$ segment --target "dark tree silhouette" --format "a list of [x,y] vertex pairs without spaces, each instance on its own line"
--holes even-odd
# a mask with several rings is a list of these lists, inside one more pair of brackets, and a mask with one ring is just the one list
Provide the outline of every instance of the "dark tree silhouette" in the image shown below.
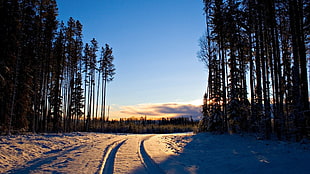
[[301,0],[295,1],[260,1],[240,0],[236,1],[210,0],[204,0],[207,29],[206,35],[200,40],[201,50],[197,56],[208,66],[208,80],[207,91],[204,97],[203,113],[204,117],[201,123],[201,130],[237,132],[247,131],[254,132],[260,137],[270,139],[272,134],[276,134],[279,139],[290,139],[294,136],[297,141],[309,135],[309,93],[307,67],[306,39],[309,34],[307,27],[309,13],[305,10],[309,8],[309,3]]
[[[64,23],[56,20],[57,14],[57,5],[55,0],[27,0],[23,1],[11,0],[0,1],[0,47],[0,131],[10,133],[23,131],[42,132],[55,131],[53,132],[66,131],[89,130],[91,121],[96,122],[94,110],[95,104],[95,99],[99,100],[99,96],[95,95],[96,86],[95,81],[96,77],[102,76],[107,81],[111,80],[114,72],[114,66],[109,67],[113,59],[112,50],[107,46],[106,54],[108,62],[108,66],[98,73],[96,70],[98,62],[97,58],[98,44],[94,38],[90,45],[86,44],[85,48],[83,47],[82,36],[82,24],[77,20],[70,18],[65,27]],[[99,84],[97,84],[97,90],[99,93]],[[84,116],[84,120],[80,118]]]

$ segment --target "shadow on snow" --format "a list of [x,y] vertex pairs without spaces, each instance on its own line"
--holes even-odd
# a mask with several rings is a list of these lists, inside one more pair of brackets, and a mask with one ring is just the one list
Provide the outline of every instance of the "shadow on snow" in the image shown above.
[[[283,142],[273,141],[256,140],[255,137],[245,137],[238,135],[229,135],[225,134],[221,135],[216,135],[209,133],[200,133],[200,134],[189,136],[192,140],[184,147],[183,151],[173,156],[168,157],[166,160],[156,165],[166,173],[173,174],[181,174],[188,173],[192,174],[215,173],[221,174],[228,173],[250,173],[255,174],[268,173],[300,173],[298,174],[308,173],[310,170],[309,159],[310,161],[310,153],[309,148],[305,151],[293,151],[289,152],[288,150],[291,146],[286,147],[287,143]],[[139,174],[145,173],[145,169],[139,168],[132,173]],[[150,170],[148,173],[152,173]]]

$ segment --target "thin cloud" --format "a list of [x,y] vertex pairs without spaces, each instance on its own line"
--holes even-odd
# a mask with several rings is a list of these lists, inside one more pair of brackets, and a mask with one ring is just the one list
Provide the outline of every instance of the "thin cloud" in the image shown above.
[[161,104],[143,104],[132,106],[124,106],[120,108],[120,111],[121,115],[126,115],[127,117],[134,116],[142,116],[147,115],[145,116],[160,117],[168,117],[189,116],[194,116],[192,117],[197,118],[202,115],[201,114],[201,107],[196,105],[189,104],[169,103],[165,103]]

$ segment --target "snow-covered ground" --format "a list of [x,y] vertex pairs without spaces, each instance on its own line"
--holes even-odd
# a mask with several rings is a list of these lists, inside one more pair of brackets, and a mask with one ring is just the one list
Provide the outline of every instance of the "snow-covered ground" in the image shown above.
[[90,133],[77,133],[34,135],[0,136],[0,173],[115,173],[175,173],[177,174],[188,173],[296,173],[301,174],[310,172],[310,144],[274,141],[256,140],[255,137],[235,135],[215,135],[208,133],[203,133],[195,135],[191,133],[171,134],[143,134],[139,135],[131,134],[112,134]]

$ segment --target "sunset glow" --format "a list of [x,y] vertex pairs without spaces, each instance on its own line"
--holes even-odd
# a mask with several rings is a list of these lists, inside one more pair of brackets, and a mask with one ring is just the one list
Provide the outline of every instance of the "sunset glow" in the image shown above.
[[154,103],[142,104],[126,106],[121,106],[113,105],[111,108],[110,114],[112,119],[116,118],[135,117],[142,117],[147,116],[149,120],[150,119],[156,119],[164,117],[181,117],[179,116],[189,117],[191,116],[196,119],[201,116],[201,103],[200,105],[198,101],[193,101],[193,103],[186,104],[184,103]]

